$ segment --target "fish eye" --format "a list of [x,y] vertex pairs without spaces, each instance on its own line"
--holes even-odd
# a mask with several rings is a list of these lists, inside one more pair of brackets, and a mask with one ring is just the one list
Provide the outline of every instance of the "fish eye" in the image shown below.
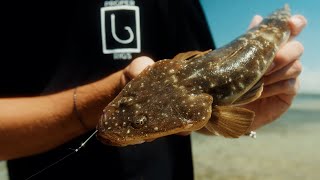
[[145,116],[141,116],[139,117],[133,121],[132,126],[137,129],[143,127],[143,126],[146,122],[147,121],[147,117]]

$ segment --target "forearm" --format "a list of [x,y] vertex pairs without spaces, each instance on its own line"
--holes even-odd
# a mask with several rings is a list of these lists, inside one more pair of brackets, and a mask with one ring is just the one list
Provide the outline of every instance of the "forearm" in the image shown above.
[[73,97],[74,89],[67,90],[59,93],[45,96],[22,98],[14,98],[0,99],[0,159],[11,159],[38,153],[46,151],[64,143],[80,135],[89,129],[93,129],[105,105],[113,99],[115,95],[119,92],[121,87],[120,80],[123,72],[119,71],[101,80],[84,86],[78,87],[77,92],[77,106],[81,117],[85,122],[87,129],[83,127],[74,111]]
[[0,108],[0,159],[9,159],[32,154],[44,151],[54,147],[74,137],[81,132],[81,127],[73,116],[72,111],[72,91],[71,90],[48,96],[28,98],[1,99]]

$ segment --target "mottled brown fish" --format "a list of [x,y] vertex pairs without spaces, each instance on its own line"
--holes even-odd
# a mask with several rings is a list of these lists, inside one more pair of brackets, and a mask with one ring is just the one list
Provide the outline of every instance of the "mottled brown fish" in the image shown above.
[[288,40],[290,33],[288,21],[290,17],[290,10],[287,5],[283,8],[278,10],[263,20],[260,24],[228,44],[216,50],[203,52],[195,51],[177,54],[173,59],[167,59],[159,61],[147,68],[137,77],[128,83],[115,99],[105,108],[97,127],[98,132],[97,136],[103,142],[110,145],[120,146],[141,143],[147,140],[185,131],[193,131],[205,127],[212,133],[226,137],[235,138],[242,136],[247,132],[254,119],[254,112],[240,107],[238,105],[251,102],[259,97],[263,89],[262,77],[272,62],[280,45]]

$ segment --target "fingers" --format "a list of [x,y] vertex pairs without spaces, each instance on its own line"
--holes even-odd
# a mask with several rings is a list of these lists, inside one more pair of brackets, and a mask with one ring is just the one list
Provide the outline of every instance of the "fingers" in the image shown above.
[[263,20],[262,16],[258,15],[255,15],[252,20],[249,26],[249,30],[250,29],[256,26]]
[[269,75],[264,77],[263,80],[265,86],[270,85],[277,82],[290,79],[293,79],[297,77],[301,74],[302,70],[302,66],[300,61],[298,60],[297,60],[288,64],[288,65],[281,69]]
[[146,56],[142,56],[135,59],[126,67],[124,72],[127,77],[131,79],[137,76],[148,66],[152,65],[155,62],[152,59]]
[[289,21],[289,25],[291,29],[291,36],[297,36],[303,29],[307,24],[307,21],[305,17],[301,15],[295,15],[291,17]]
[[[291,38],[292,38],[298,35],[303,29],[307,24],[307,20],[304,16],[300,15],[293,15],[290,19],[289,21],[289,25],[291,29]],[[255,15],[252,20],[249,26],[249,29],[254,27],[255,26],[256,26],[264,19],[259,15]]]
[[123,71],[123,73],[121,77],[120,83],[121,87],[123,87],[132,79],[137,76],[147,67],[153,64],[154,62],[152,59],[146,56],[142,56],[133,60]]
[[264,86],[265,84],[264,90],[261,96],[263,98],[272,96],[282,94],[290,95],[292,97],[296,95],[300,86],[300,81],[297,79],[302,71],[302,66],[300,61],[298,60],[303,52],[303,47],[301,43],[297,41],[291,41],[282,47],[277,54],[274,62],[275,66],[268,74],[264,76]]
[[261,98],[263,98],[277,95],[281,95],[285,97],[290,97],[288,98],[283,98],[288,100],[292,100],[292,97],[296,95],[300,86],[300,82],[297,78],[300,74],[302,70],[302,66],[300,61],[297,61],[303,53],[304,49],[303,45],[299,42],[295,40],[292,40],[292,38],[296,36],[300,33],[307,23],[306,19],[300,15],[292,16],[289,22],[290,28],[291,28],[291,40],[281,47],[278,52],[273,62],[273,67],[264,77],[264,82],[265,86]]
[[300,87],[300,82],[298,78],[294,78],[296,79],[292,79],[280,81],[270,85],[264,87],[264,90],[261,96],[261,98],[265,98],[281,94],[288,95],[292,97],[296,95],[297,94]]
[[304,51],[304,49],[303,45],[299,42],[295,40],[293,40],[284,45],[281,49],[279,49],[278,53],[277,53],[273,62],[274,64],[274,68],[269,71],[266,75],[268,75],[272,73],[281,69],[287,65],[300,58]]

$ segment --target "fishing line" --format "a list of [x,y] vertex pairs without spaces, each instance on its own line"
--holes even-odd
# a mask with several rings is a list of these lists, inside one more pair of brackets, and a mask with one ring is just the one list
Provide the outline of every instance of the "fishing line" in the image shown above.
[[99,131],[97,130],[96,130],[82,143],[81,144],[77,149],[74,149],[68,148],[73,151],[72,152],[66,155],[57,161],[47,166],[41,170],[36,173],[32,175],[26,179],[24,180],[28,180],[31,179],[35,176],[41,173],[55,165],[72,155],[77,152],[84,147],[87,142]]

